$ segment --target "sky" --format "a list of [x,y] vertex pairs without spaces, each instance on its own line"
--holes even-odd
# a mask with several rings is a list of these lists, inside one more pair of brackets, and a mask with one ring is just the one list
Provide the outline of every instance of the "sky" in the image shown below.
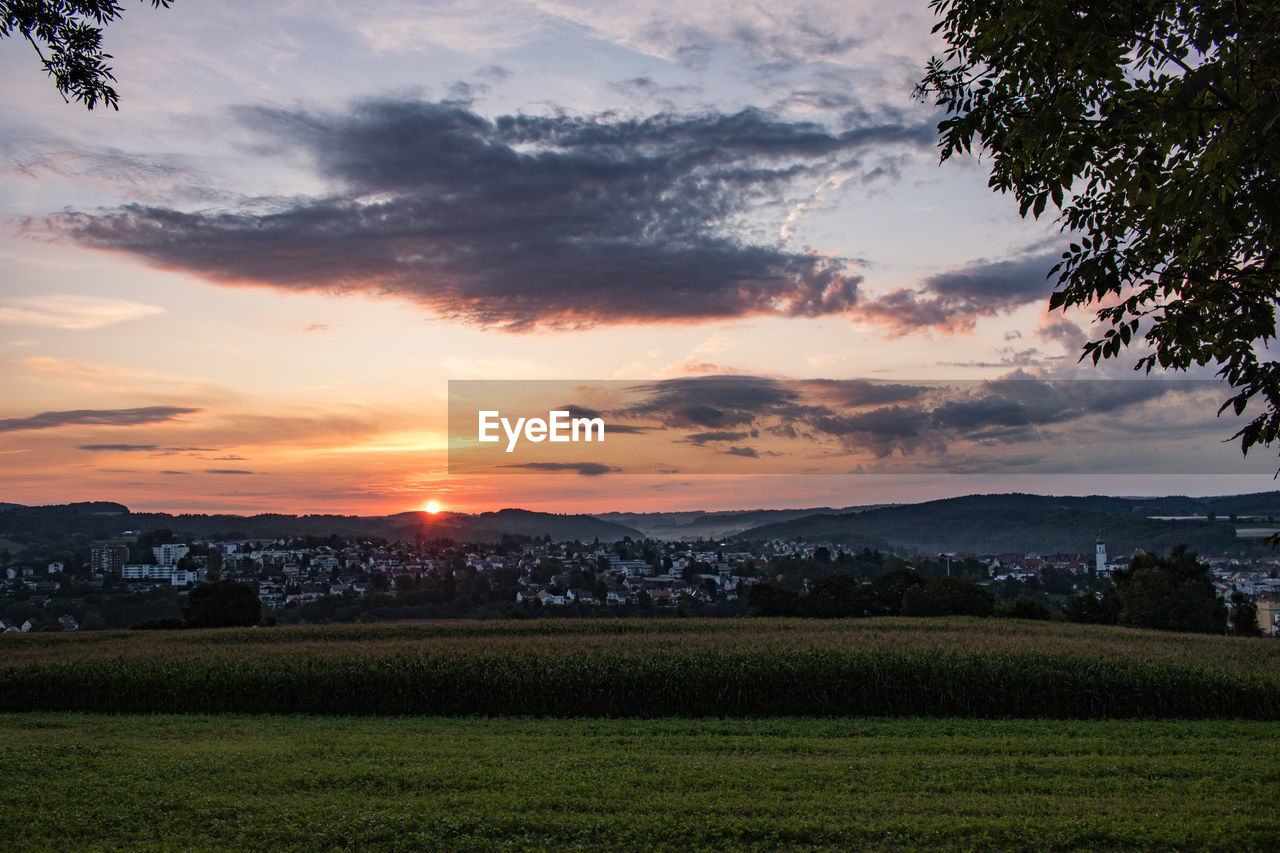
[[[0,502],[42,504],[105,499],[150,511],[388,514],[436,503],[457,512],[517,507],[568,512],[845,506],[1008,491],[1068,494],[1222,494],[1273,489],[1277,462],[1265,449],[1244,458],[1230,437],[1243,423],[1215,413],[1226,391],[1203,383],[1143,385],[1130,356],[1097,366],[1076,363],[1083,343],[1102,334],[1088,311],[1048,313],[1049,269],[1070,241],[1050,216],[1023,221],[1012,198],[991,192],[979,157],[938,160],[935,108],[911,95],[937,42],[927,3],[397,2],[176,2],[168,11],[133,2],[105,34],[120,97],[119,112],[65,104],[24,42],[0,40],[0,432]],[[450,464],[452,390],[483,387],[496,408],[570,406],[606,415],[616,441],[477,465]]]

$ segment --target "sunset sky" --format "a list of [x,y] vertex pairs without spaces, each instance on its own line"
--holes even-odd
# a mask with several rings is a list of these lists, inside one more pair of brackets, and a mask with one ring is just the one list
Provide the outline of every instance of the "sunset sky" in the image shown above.
[[[1214,494],[1273,489],[1277,458],[1264,448],[1245,460],[1228,437],[1242,424],[1213,413],[1226,394],[1201,387],[1173,394],[1140,389],[1129,357],[1099,368],[1075,364],[1092,316],[1047,314],[1048,271],[1068,241],[1051,220],[1019,220],[1014,200],[988,190],[986,164],[971,158],[938,164],[934,108],[910,97],[936,42],[927,3],[421,2],[177,2],[167,11],[132,1],[105,35],[121,94],[119,112],[65,104],[21,40],[0,41],[0,469],[0,501],[32,504],[114,499],[140,510],[383,514],[438,504],[462,512],[513,506],[559,511],[839,506],[1011,490],[1047,493]],[[448,380],[624,381],[679,396],[678,405],[629,412],[670,433],[664,473],[626,471],[626,454],[535,469],[448,473]],[[847,397],[848,388],[909,386],[960,380],[963,398]],[[768,430],[775,439],[826,441],[822,471],[786,462],[787,446],[752,441]],[[698,401],[696,377],[740,376],[751,394]],[[807,396],[755,403],[760,387],[795,381]],[[1039,466],[1033,458],[1071,436],[1070,462]],[[1100,393],[1064,391],[1070,378],[1109,379]],[[698,463],[733,456],[726,468]]]

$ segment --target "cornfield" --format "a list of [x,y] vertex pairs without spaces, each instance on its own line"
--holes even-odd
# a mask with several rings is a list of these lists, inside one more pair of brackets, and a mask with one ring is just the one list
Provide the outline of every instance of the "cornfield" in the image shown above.
[[691,622],[674,621],[501,623],[130,633],[0,639],[0,710],[144,713],[240,713],[374,715],[690,716],[941,716],[1085,718],[1280,718],[1280,679],[1276,675],[1274,642],[1207,638],[1074,626],[1032,626],[1022,632],[977,621],[863,620],[853,623]]

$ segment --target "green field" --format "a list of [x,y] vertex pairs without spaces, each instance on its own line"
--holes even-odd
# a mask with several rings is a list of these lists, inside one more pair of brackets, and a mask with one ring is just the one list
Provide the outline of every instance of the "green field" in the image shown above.
[[1274,751],[1280,725],[1254,722],[863,719],[661,720],[366,718],[0,714],[0,774],[8,789],[0,809],[0,837],[15,850],[222,849],[475,849],[696,850],[700,849],[1049,850],[1275,850],[1280,833],[1280,769]]
[[610,717],[705,716],[949,716],[1097,718],[1223,718],[1280,719],[1280,645],[1274,641],[1007,620],[947,619],[784,620],[589,620],[307,627],[163,632],[150,631],[0,636],[0,711],[105,711],[125,713],[297,713],[355,715],[519,715]]
[[0,818],[0,838],[13,849],[580,850],[1279,850],[1280,642],[1076,625],[954,618],[837,620],[558,620],[0,636]]

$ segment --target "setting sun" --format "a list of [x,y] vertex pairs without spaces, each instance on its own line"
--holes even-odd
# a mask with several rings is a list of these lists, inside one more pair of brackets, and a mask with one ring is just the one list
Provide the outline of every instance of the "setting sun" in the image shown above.
[[439,502],[432,500],[427,503],[424,508],[425,512],[431,514],[435,514],[439,512],[441,508]]

